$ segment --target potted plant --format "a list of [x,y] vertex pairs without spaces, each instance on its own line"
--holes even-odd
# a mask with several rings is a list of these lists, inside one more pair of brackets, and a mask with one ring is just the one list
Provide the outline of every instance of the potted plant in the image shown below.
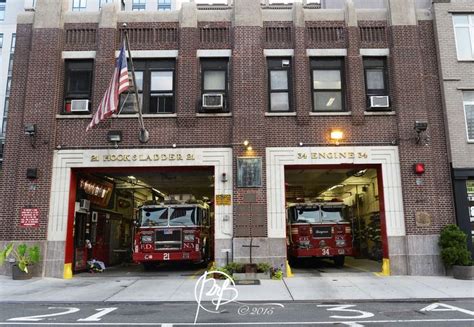
[[4,263],[10,255],[14,258],[14,262],[12,265],[12,278],[15,280],[30,279],[32,276],[29,267],[34,264],[39,262],[40,258],[40,251],[38,246],[28,246],[25,244],[20,244],[15,247],[13,243],[11,243],[6,245],[4,249],[0,253],[0,264]]
[[440,236],[439,245],[441,249],[441,257],[446,267],[448,268],[452,267],[453,277],[457,279],[463,279],[470,280],[474,279],[474,269],[473,262],[471,258],[471,254],[467,247],[467,236],[458,226],[450,224],[444,227],[441,232]]

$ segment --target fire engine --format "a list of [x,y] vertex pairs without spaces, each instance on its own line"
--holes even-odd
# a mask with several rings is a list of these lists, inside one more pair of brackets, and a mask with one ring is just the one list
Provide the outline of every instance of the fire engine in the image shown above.
[[287,235],[288,255],[290,259],[309,257],[326,257],[333,258],[337,267],[343,267],[346,255],[352,255],[352,232],[350,222],[346,220],[346,205],[342,202],[321,202],[309,202],[289,204],[287,208]]
[[211,253],[210,249],[212,240],[210,212],[210,208],[208,204],[200,201],[180,201],[170,200],[161,203],[151,202],[146,203],[138,208],[134,241],[133,258],[135,262],[142,263],[146,269],[150,268],[156,263],[168,261],[188,261],[197,263],[209,261]]

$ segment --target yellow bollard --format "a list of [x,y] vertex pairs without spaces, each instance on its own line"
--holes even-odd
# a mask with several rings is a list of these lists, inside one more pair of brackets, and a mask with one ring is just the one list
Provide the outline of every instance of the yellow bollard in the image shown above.
[[63,278],[66,279],[72,279],[73,275],[72,270],[72,263],[68,263],[64,265],[64,271]]
[[291,270],[291,268],[288,262],[288,259],[286,262],[286,268],[287,276],[285,277],[293,277],[294,275]]
[[390,276],[390,263],[388,258],[384,258],[383,260],[382,267],[382,272],[380,274],[384,276]]

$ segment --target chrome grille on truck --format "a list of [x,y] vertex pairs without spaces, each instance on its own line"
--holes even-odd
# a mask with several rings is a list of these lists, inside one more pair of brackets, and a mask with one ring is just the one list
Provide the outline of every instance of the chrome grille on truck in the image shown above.
[[181,249],[182,242],[181,229],[158,229],[155,233],[155,249],[159,250],[160,249],[164,250],[165,249]]

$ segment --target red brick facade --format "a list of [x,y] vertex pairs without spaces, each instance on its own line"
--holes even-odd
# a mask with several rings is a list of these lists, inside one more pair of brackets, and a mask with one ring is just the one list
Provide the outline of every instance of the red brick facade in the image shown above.
[[[344,129],[346,143],[361,145],[399,144],[406,232],[415,235],[436,234],[444,225],[453,221],[454,217],[441,102],[432,21],[421,21],[415,26],[387,26],[386,21],[360,21],[358,26],[346,26],[344,21],[307,21],[305,27],[296,26],[291,22],[264,21],[263,26],[234,26],[228,22],[199,22],[197,28],[181,27],[176,23],[130,23],[133,50],[178,50],[176,65],[176,118],[144,118],[151,137],[147,147],[169,147],[174,143],[188,147],[216,146],[233,147],[235,158],[244,154],[240,145],[245,138],[251,140],[255,155],[263,157],[263,186],[252,190],[234,187],[234,236],[266,237],[266,209],[265,152],[266,147],[295,147],[299,142],[331,145],[328,138],[330,129],[336,127]],[[95,111],[109,82],[118,45],[120,29],[98,28],[97,24],[65,24],[63,29],[37,29],[28,24],[19,24],[18,28],[3,173],[0,186],[0,240],[44,240],[46,236],[50,197],[53,151],[58,148],[111,148],[106,138],[107,131],[111,129],[123,131],[122,149],[145,147],[138,140],[138,122],[136,118],[111,118],[90,132],[84,133],[91,118],[56,118],[62,111],[64,83],[64,62],[61,58],[62,51],[95,51],[92,104]],[[309,58],[306,52],[307,48],[318,49],[347,48],[345,60],[346,108],[352,114],[344,116],[311,116],[312,104]],[[200,72],[197,49],[231,49],[229,108],[232,116],[205,117],[196,115],[200,101]],[[395,115],[365,115],[366,104],[362,57],[359,52],[360,48],[389,48],[390,54],[388,60],[391,103]],[[292,78],[293,86],[292,103],[296,116],[268,116],[268,83],[264,49],[294,49]],[[40,208],[40,228],[19,228],[20,207],[31,206]],[[416,134],[413,129],[415,120],[428,120],[428,145],[415,145]],[[433,220],[430,227],[416,227],[415,212],[419,210],[430,212]],[[412,167],[415,162],[424,162],[427,168],[422,185],[417,185]],[[23,125],[34,122],[38,129],[35,147],[31,147],[29,137],[23,133]],[[38,180],[30,181],[26,177],[26,168],[38,168]],[[360,28],[377,27],[374,36]],[[318,32],[329,33],[325,36],[310,35]],[[315,31],[318,27],[338,29]],[[87,30],[80,35],[71,35],[79,30]],[[242,204],[251,204],[249,213]],[[317,37],[325,37],[325,42],[317,42]]]

